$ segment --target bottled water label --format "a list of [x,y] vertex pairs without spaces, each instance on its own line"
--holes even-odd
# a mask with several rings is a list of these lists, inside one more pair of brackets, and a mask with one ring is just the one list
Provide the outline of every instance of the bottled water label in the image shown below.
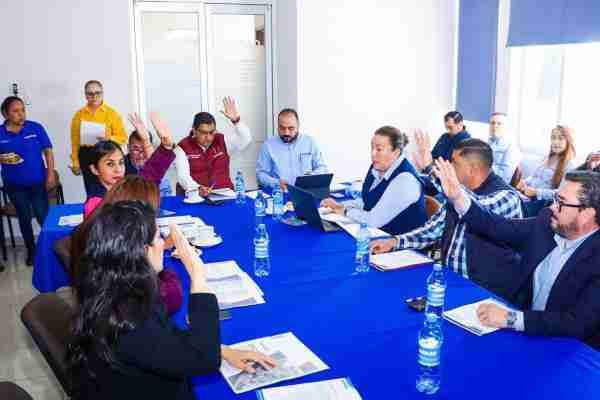
[[426,367],[436,367],[440,365],[441,344],[439,340],[434,337],[430,337],[428,338],[423,338],[419,340],[418,361],[419,364]]
[[444,305],[445,291],[446,287],[435,283],[428,285],[427,292],[427,301],[428,305],[435,307],[441,307]]
[[269,246],[268,240],[260,239],[261,240],[257,240],[254,242],[255,252],[255,258],[268,258],[268,244]]

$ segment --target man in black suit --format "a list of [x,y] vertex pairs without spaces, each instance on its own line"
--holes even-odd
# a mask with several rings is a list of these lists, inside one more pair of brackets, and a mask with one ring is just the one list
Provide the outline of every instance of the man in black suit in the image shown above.
[[478,317],[484,325],[501,328],[510,328],[530,334],[575,337],[600,350],[600,230],[600,173],[585,171],[568,173],[551,206],[542,210],[536,218],[522,219],[506,219],[483,210],[461,187],[451,164],[445,161],[438,161],[435,167],[447,198],[451,201],[464,222],[473,230],[496,241],[508,244],[522,253],[521,266],[524,273],[514,276],[515,298],[511,301],[523,311],[504,309],[491,304],[483,304],[477,311]]

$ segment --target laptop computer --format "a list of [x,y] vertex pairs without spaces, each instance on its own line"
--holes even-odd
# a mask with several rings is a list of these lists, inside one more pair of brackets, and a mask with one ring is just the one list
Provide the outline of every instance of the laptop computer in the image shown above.
[[339,226],[330,222],[322,220],[318,210],[317,202],[320,201],[310,192],[292,185],[288,185],[288,189],[297,217],[305,221],[310,225],[320,229],[326,232],[332,232],[342,230]]
[[330,192],[330,187],[333,177],[332,173],[327,174],[305,175],[297,177],[294,186],[309,192],[314,195],[317,199],[323,199],[329,196]]

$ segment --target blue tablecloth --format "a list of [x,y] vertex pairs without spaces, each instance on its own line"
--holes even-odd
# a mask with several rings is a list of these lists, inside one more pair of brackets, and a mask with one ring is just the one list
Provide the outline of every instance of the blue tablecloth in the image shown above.
[[[404,306],[404,299],[424,294],[429,267],[386,273],[373,270],[364,275],[353,275],[354,241],[344,232],[323,233],[306,226],[296,228],[266,220],[271,240],[272,273],[268,278],[255,279],[265,293],[266,304],[232,310],[232,319],[222,322],[222,343],[231,343],[291,331],[330,366],[329,370],[279,385],[349,376],[365,399],[426,398],[415,390],[417,335],[424,317]],[[442,361],[443,376],[441,389],[433,398],[446,399],[475,398],[496,399],[516,398],[549,399],[591,399],[600,397],[600,353],[573,339],[532,337],[506,329],[480,338],[445,322]],[[166,198],[161,207],[183,214],[198,215],[224,238],[223,244],[204,251],[203,261],[210,262],[234,259],[247,272],[252,273],[252,241],[254,220],[251,203],[241,206],[231,202],[219,207],[185,204],[178,198]],[[51,252],[51,242],[67,234],[69,230],[56,227],[59,216],[77,212],[81,206],[52,207],[40,238],[33,282],[40,291],[47,291],[66,284],[64,272]],[[199,399],[256,399],[254,392],[235,396],[219,374],[193,378],[194,388]],[[490,297],[489,293],[457,275],[448,272],[447,308]],[[186,294],[190,281],[181,262],[166,257],[165,268],[172,268],[179,274]],[[173,318],[178,325],[184,326],[186,304]]]

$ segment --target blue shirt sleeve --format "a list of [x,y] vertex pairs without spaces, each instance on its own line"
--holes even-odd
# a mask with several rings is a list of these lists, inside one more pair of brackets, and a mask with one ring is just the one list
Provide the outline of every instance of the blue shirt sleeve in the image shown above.
[[36,133],[41,146],[42,150],[53,147],[48,135],[45,129],[41,124],[37,123],[33,123],[35,127]]
[[321,173],[327,173],[327,167],[324,160],[323,156],[321,152],[317,146],[314,139],[311,137],[312,167],[312,173],[316,174]]
[[257,160],[257,168],[256,166],[257,178],[260,185],[264,187],[272,187],[280,181],[273,176],[274,172],[272,169],[272,161],[268,149],[268,145],[266,141],[262,146]]

